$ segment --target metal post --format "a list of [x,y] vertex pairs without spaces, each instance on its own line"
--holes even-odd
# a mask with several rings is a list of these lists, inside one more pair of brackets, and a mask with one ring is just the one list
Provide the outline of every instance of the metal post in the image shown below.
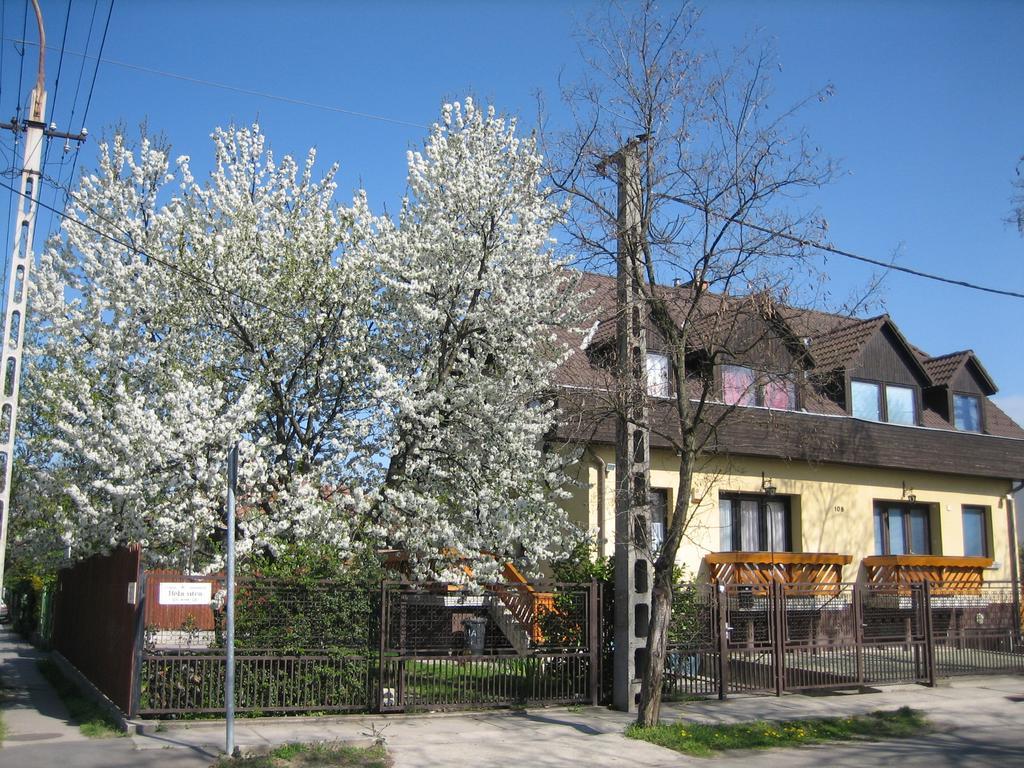
[[226,755],[235,755],[234,729],[235,703],[235,530],[238,447],[237,442],[230,447],[228,455],[227,525],[226,560],[226,655],[225,688]]
[[863,606],[861,602],[863,597],[861,584],[855,583],[852,588],[853,600],[853,636],[855,647],[855,653],[857,676],[857,682],[861,685],[865,685],[864,652],[864,643]]
[[[380,602],[380,624],[378,636],[378,669],[376,691],[377,711],[382,712],[389,708],[385,703],[385,685],[386,675],[385,670],[386,642],[388,627],[390,622],[389,607],[388,585],[386,581],[381,580],[379,596]],[[400,594],[400,599],[405,596]],[[401,654],[404,655],[404,647]],[[398,703],[396,699],[393,705]]]
[[925,660],[928,685],[934,688],[936,681],[936,667],[932,609],[932,583],[929,579],[923,582],[922,598],[923,600],[925,644]]
[[774,617],[773,628],[774,637],[775,691],[776,696],[782,696],[785,685],[785,627],[786,615],[784,585],[773,580],[769,594],[770,606]]
[[725,585],[719,584],[716,589],[717,599],[717,618],[719,646],[719,661],[718,668],[719,686],[718,697],[721,701],[726,699],[728,687],[729,663],[729,626],[727,620],[727,597]]
[[599,598],[599,588],[597,580],[592,578],[588,593],[588,632],[589,660],[589,681],[591,704],[598,707],[600,701],[600,661],[601,653],[600,642],[601,604]]
[[1018,562],[1020,554],[1016,525],[1015,502],[1011,485],[1011,492],[1006,497],[1007,525],[1009,544],[1008,553],[1010,565],[1012,604],[1015,618],[1013,625],[1014,629],[1012,639],[1014,643],[1018,642],[1021,635],[1023,617],[1021,612],[1020,591],[1020,582]]

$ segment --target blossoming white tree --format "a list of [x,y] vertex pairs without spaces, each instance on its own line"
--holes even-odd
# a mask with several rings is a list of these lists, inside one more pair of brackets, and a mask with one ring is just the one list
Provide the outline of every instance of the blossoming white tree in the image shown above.
[[314,181],[312,152],[301,169],[288,156],[277,164],[257,128],[215,132],[216,168],[202,186],[192,177],[188,158],[180,158],[172,175],[165,150],[144,139],[136,156],[118,136],[104,152],[97,173],[85,177],[72,202],[62,241],[45,251],[31,297],[34,318],[33,361],[26,397],[48,413],[37,422],[35,455],[48,457],[33,481],[71,498],[65,537],[81,553],[127,541],[141,541],[153,552],[178,553],[200,548],[219,521],[223,500],[224,453],[233,435],[247,438],[243,482],[245,540],[251,544],[315,534],[342,544],[349,538],[342,512],[359,497],[335,492],[352,484],[368,466],[358,460],[369,453],[367,409],[368,271],[339,253],[350,239],[361,235],[361,211],[334,206],[332,176]]
[[381,265],[381,326],[390,354],[381,367],[382,397],[389,425],[387,476],[377,511],[383,530],[411,554],[420,575],[461,575],[452,565],[467,557],[475,573],[483,576],[498,562],[520,558],[529,564],[561,552],[568,522],[556,499],[563,481],[558,454],[545,449],[544,438],[553,423],[553,405],[546,396],[554,369],[563,358],[552,331],[572,319],[572,303],[565,291],[568,276],[550,253],[550,230],[564,212],[540,185],[541,161],[533,139],[516,137],[516,125],[467,100],[444,108],[443,123],[434,126],[423,153],[409,153],[408,196],[395,226],[384,226],[374,245]]
[[558,457],[543,443],[554,413],[545,393],[561,355],[552,333],[573,314],[561,290],[567,277],[550,253],[549,230],[563,212],[540,187],[540,160],[532,139],[519,139],[514,124],[467,103],[446,107],[422,154],[410,153],[408,198],[397,222],[372,217],[361,194],[349,208],[335,205],[333,171],[315,180],[312,152],[301,166],[287,156],[276,162],[257,127],[214,132],[215,168],[205,183],[195,180],[187,156],[171,172],[166,151],[145,139],[136,153],[116,137],[74,196],[62,237],[44,253],[32,295],[32,365],[24,396],[34,417],[27,454],[33,457],[19,506],[31,516],[30,498],[59,497],[65,541],[80,555],[133,540],[188,565],[209,562],[222,514],[225,449],[233,436],[244,436],[241,538],[250,547],[314,538],[345,550],[355,537],[406,548],[417,575],[461,575],[452,565],[467,556],[483,578],[498,557],[532,563],[559,551],[568,525],[556,502],[563,480]]

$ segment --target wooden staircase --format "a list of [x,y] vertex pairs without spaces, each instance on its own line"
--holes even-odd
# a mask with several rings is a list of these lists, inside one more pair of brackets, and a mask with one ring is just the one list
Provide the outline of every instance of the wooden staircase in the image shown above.
[[545,613],[554,611],[554,594],[537,591],[514,565],[507,563],[503,567],[504,583],[496,585],[492,588],[497,599],[491,601],[489,610],[492,618],[519,655],[526,655],[532,646],[543,642],[543,633],[539,622]]

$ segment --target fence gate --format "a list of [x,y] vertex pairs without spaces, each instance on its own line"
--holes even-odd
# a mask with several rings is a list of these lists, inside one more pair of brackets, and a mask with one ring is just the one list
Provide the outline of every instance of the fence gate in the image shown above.
[[753,586],[732,584],[720,591],[719,600],[724,617],[724,626],[719,627],[720,641],[725,657],[723,691],[729,693],[778,692],[781,685],[780,660],[776,652],[779,642],[780,603],[773,584]]
[[472,592],[452,586],[387,583],[382,587],[378,699],[380,711],[458,708],[518,704],[565,703],[597,703],[600,695],[600,597],[598,584],[516,583],[492,585],[485,590]]

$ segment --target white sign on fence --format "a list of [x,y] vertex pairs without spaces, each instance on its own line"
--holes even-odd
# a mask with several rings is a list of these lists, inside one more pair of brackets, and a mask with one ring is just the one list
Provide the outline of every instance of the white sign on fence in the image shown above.
[[164,582],[159,585],[159,605],[207,605],[211,602],[212,586],[209,582],[188,582],[182,583]]

